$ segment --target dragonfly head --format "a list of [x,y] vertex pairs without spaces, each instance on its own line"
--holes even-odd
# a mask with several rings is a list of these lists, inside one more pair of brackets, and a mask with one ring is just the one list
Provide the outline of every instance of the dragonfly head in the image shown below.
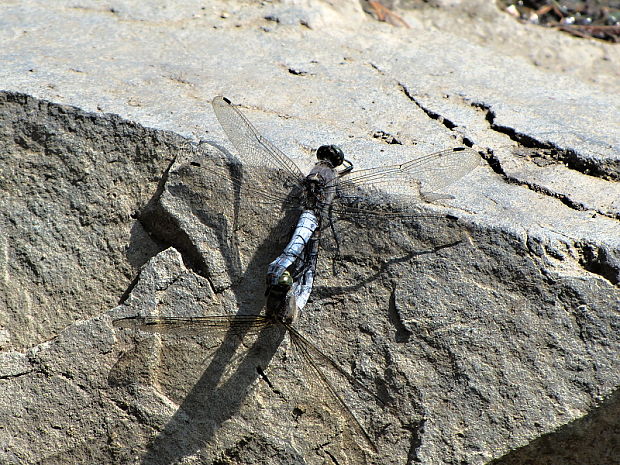
[[317,160],[326,160],[330,162],[334,168],[339,166],[343,163],[344,159],[344,154],[342,150],[338,146],[334,145],[323,145],[317,149]]

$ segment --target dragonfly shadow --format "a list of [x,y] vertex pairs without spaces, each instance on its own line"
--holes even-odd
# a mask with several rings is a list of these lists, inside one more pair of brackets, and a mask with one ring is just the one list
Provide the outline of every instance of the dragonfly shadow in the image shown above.
[[[248,192],[241,192],[244,186],[253,186],[249,193],[254,201],[260,201],[258,194],[260,181],[270,182],[270,173],[246,172],[236,157],[224,148],[210,141],[202,141],[199,145],[189,147],[173,168],[166,173],[166,182],[161,185],[140,216],[140,221],[150,235],[162,243],[174,247],[182,253],[184,261],[191,269],[208,278],[217,292],[232,285],[241,287],[241,293],[252,291],[243,283],[251,283],[256,290],[256,279],[247,280],[248,276],[261,276],[259,281],[264,282],[267,265],[274,259],[274,252],[280,250],[287,242],[299,214],[298,209],[288,209],[279,217],[272,203],[247,202]],[[250,263],[244,263],[244,257],[250,257]],[[288,196],[295,195],[292,189]]]
[[[239,219],[241,214],[240,207],[242,203],[240,186],[232,184],[233,197],[232,201],[233,213],[232,231],[228,231],[228,222],[226,218],[220,214],[213,215],[213,209],[205,209],[199,208],[195,209],[195,213],[201,222],[207,227],[219,234],[219,238],[220,247],[223,247],[223,256],[227,263],[228,272],[229,276],[240,276],[242,271],[242,264],[240,254],[235,243],[230,243],[226,237],[234,237],[234,230],[238,227]],[[225,157],[221,160],[226,162],[226,170],[229,176],[242,178],[242,169],[238,160],[234,155],[225,148],[213,142],[209,141],[201,140],[197,147],[211,146]],[[203,168],[197,161],[191,164],[196,167]]]
[[[327,298],[342,295],[348,295],[357,291],[369,284],[388,275],[387,271],[390,267],[400,263],[404,263],[413,260],[417,257],[433,254],[445,248],[450,248],[459,245],[462,241],[459,240],[451,243],[438,246],[431,249],[415,251],[412,251],[403,256],[390,259],[382,262],[377,271],[361,280],[356,280],[354,284],[347,286],[337,286],[333,285],[327,286],[315,286],[318,295]],[[335,267],[338,259],[335,259],[333,267]]]
[[[143,227],[163,246],[173,246],[182,253],[185,264],[198,273],[209,276],[213,272],[203,254],[200,243],[192,236],[203,232],[209,235],[209,248],[218,251],[223,259],[217,272],[229,276],[232,283],[230,290],[235,296],[239,315],[258,315],[263,307],[265,272],[279,246],[274,238],[291,223],[294,211],[282,218],[273,228],[275,232],[257,235],[262,238],[245,265],[241,256],[242,252],[230,238],[235,236],[239,214],[240,193],[236,188],[232,194],[233,210],[232,223],[221,210],[205,208],[208,198],[200,195],[201,164],[191,160],[165,175],[171,182],[166,186],[162,183],[140,217]],[[282,341],[286,330],[282,325],[272,324],[257,332],[257,328],[231,327],[223,336],[221,331],[217,337],[222,343],[209,354],[208,365],[187,394],[182,393],[182,400],[177,410],[157,436],[148,445],[141,461],[145,465],[160,465],[174,463],[209,446],[221,425],[236,415],[250,390],[260,375],[260,370],[268,366]],[[185,226],[179,212],[189,211],[189,229]],[[131,362],[134,367],[146,366],[146,359]],[[144,374],[138,382],[150,383],[149,374]],[[124,376],[129,384],[132,374],[137,375],[128,371]],[[168,195],[166,206],[162,200],[162,195]],[[175,211],[176,204],[184,206]],[[188,181],[197,182],[198,188],[194,185]],[[241,343],[250,344],[248,349]]]
[[157,437],[149,444],[141,463],[145,465],[159,465],[176,463],[184,457],[194,454],[208,445],[221,425],[235,415],[246,398],[247,392],[259,376],[260,368],[268,365],[276,352],[285,334],[284,327],[274,325],[263,329],[251,346],[243,355],[242,359],[232,374],[221,382],[226,373],[227,366],[236,353],[243,335],[233,330],[229,331],[202,375],[181,403],[177,411]]

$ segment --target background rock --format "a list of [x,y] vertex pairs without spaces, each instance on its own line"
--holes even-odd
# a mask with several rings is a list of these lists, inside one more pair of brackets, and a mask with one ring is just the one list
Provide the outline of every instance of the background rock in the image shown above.
[[[411,30],[373,22],[355,2],[182,3],[169,2],[47,3],[28,1],[1,6],[0,132],[0,207],[2,235],[0,313],[1,463],[358,463],[522,463],[543,458],[551,463],[613,463],[617,446],[618,366],[620,212],[617,47],[516,23],[484,2],[448,2],[442,9],[399,11]],[[188,151],[188,141],[204,139],[232,152],[208,104],[217,93],[236,101],[260,130],[304,168],[311,165],[313,148],[336,141],[358,168],[403,161],[419,154],[467,142],[481,149],[485,162],[467,178],[446,190],[457,199],[422,207],[424,211],[458,216],[458,223],[422,218],[371,225],[362,220],[336,223],[345,248],[335,276],[329,249],[320,256],[318,283],[298,329],[388,404],[386,408],[337,377],[332,379],[379,448],[377,456],[309,370],[302,369],[288,337],[274,330],[245,335],[162,337],[111,328],[111,319],[136,314],[256,313],[262,305],[264,270],[274,254],[273,240],[282,229],[271,209],[254,209],[255,222],[242,223],[242,240],[233,247],[234,207],[224,193],[227,179],[210,177],[208,169],[221,154],[213,147]],[[566,445],[575,439],[587,449],[571,455]]]

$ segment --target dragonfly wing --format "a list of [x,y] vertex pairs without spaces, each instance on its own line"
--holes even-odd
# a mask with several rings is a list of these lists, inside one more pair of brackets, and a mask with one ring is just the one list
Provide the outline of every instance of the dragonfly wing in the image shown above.
[[[235,190],[235,230],[237,234],[237,243],[244,247],[243,252],[248,248],[247,244],[261,244],[263,250],[280,250],[286,243],[290,234],[292,225],[297,221],[297,212],[300,213],[304,190],[303,186],[304,176],[295,163],[256,130],[244,115],[224,97],[218,96],[212,100],[213,108],[219,122],[230,141],[236,149],[242,164],[236,172],[228,177],[232,180],[231,187]],[[256,224],[259,217],[261,224]]]
[[[258,174],[242,172],[241,168],[221,159],[214,160],[211,156],[205,154],[204,161],[193,161],[192,165],[204,170],[207,174],[218,180],[225,180],[222,184],[225,189],[230,189],[242,194],[245,202],[250,202],[256,205],[262,205],[270,208],[291,209],[299,208],[300,200],[297,194],[299,190],[299,184],[292,184],[278,181],[285,177],[277,170],[267,174],[260,180]],[[197,149],[201,151],[201,145]]]
[[294,162],[257,131],[245,116],[225,97],[217,96],[212,101],[213,109],[220,124],[230,141],[237,150],[240,157],[244,164],[260,167],[275,168],[283,179],[288,178],[292,183],[299,182],[305,177]]
[[301,356],[306,367],[307,371],[311,373],[314,379],[318,379],[323,387],[322,392],[327,393],[335,402],[354,432],[362,436],[367,445],[376,453],[378,452],[377,446],[355,415],[347,405],[343,397],[328,379],[326,373],[332,373],[339,377],[343,378],[357,390],[365,392],[383,404],[379,398],[343,369],[334,361],[292,327],[287,326],[293,344],[297,351]]
[[[383,219],[410,218],[445,218],[445,215],[428,213],[413,209],[410,204],[404,204],[391,199],[380,205],[366,205],[362,196],[355,197],[357,198],[342,199],[333,207],[332,212],[340,218],[370,218],[379,220]],[[431,198],[435,200],[439,198],[445,199],[446,196]],[[367,202],[372,204],[373,202]]]
[[[196,247],[197,262],[204,265],[205,272],[213,278],[217,287],[223,288],[231,282],[238,282],[248,271],[265,270],[289,239],[292,225],[297,221],[300,211],[300,187],[283,184],[281,179],[264,169],[244,171],[242,166],[233,163],[220,152],[212,150],[207,143],[196,146],[190,146],[169,173],[165,193],[162,199],[166,208],[174,211],[174,215],[182,220],[181,227],[185,232],[194,229],[189,246]],[[184,235],[178,234],[173,236],[173,241]]]
[[155,316],[149,317],[136,316],[118,319],[113,321],[113,326],[121,328],[129,328],[154,333],[184,335],[196,335],[216,333],[225,333],[229,332],[241,334],[256,333],[274,323],[271,319],[257,315],[213,315],[211,316],[189,317]]
[[444,195],[434,193],[457,181],[476,168],[480,163],[480,155],[474,150],[467,147],[458,147],[421,156],[401,164],[392,165],[356,171],[349,174],[346,179],[340,182],[339,190],[342,196],[358,196],[360,187],[382,187],[393,193],[411,195],[426,199],[446,198]]

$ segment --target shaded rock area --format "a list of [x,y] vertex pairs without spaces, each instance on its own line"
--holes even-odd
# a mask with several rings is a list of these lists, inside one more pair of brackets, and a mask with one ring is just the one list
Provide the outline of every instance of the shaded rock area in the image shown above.
[[0,203],[2,238],[1,268],[6,279],[2,280],[0,298],[3,310],[4,347],[21,349],[54,337],[61,329],[76,320],[89,318],[116,304],[138,269],[158,248],[135,220],[136,214],[151,195],[171,158],[169,151],[174,136],[145,129],[140,126],[113,116],[102,118],[75,108],[45,102],[19,93],[5,92],[0,95],[1,136],[0,140],[2,196]]
[[618,459],[617,451],[620,450],[620,398],[619,391],[617,390],[587,415],[564,426],[552,433],[545,435],[525,446],[491,463],[495,465],[530,464],[538,463],[553,464],[564,464],[568,465],[586,463],[616,463]]
[[[24,2],[2,5],[0,96],[0,463],[281,464],[618,464],[620,433],[618,391],[620,384],[620,148],[618,80],[604,64],[619,53],[611,45],[564,36],[557,31],[526,29],[484,2],[434,2],[442,8],[397,11],[415,32],[372,21],[357,2],[182,3],[161,0],[140,6],[132,2]],[[112,326],[112,320],[135,315],[257,315],[263,307],[265,270],[287,240],[293,217],[258,199],[274,186],[272,172],[251,166],[257,194],[250,204],[231,180],[237,155],[217,124],[208,102],[219,92],[231,97],[258,128],[305,170],[312,164],[312,150],[323,143],[339,143],[358,169],[400,162],[453,145],[473,145],[481,154],[479,168],[444,192],[456,198],[421,205],[389,192],[367,192],[363,208],[412,209],[418,215],[398,219],[336,218],[334,226],[341,248],[325,233],[313,295],[296,327],[307,343],[298,347],[281,327],[252,327],[156,335]],[[563,72],[568,56],[548,57],[544,49],[588,54],[590,60]],[[357,380],[364,390],[320,357],[314,346]],[[349,409],[339,404],[317,372],[322,373]],[[303,348],[314,354],[315,371]],[[601,71],[590,80],[586,67]]]

